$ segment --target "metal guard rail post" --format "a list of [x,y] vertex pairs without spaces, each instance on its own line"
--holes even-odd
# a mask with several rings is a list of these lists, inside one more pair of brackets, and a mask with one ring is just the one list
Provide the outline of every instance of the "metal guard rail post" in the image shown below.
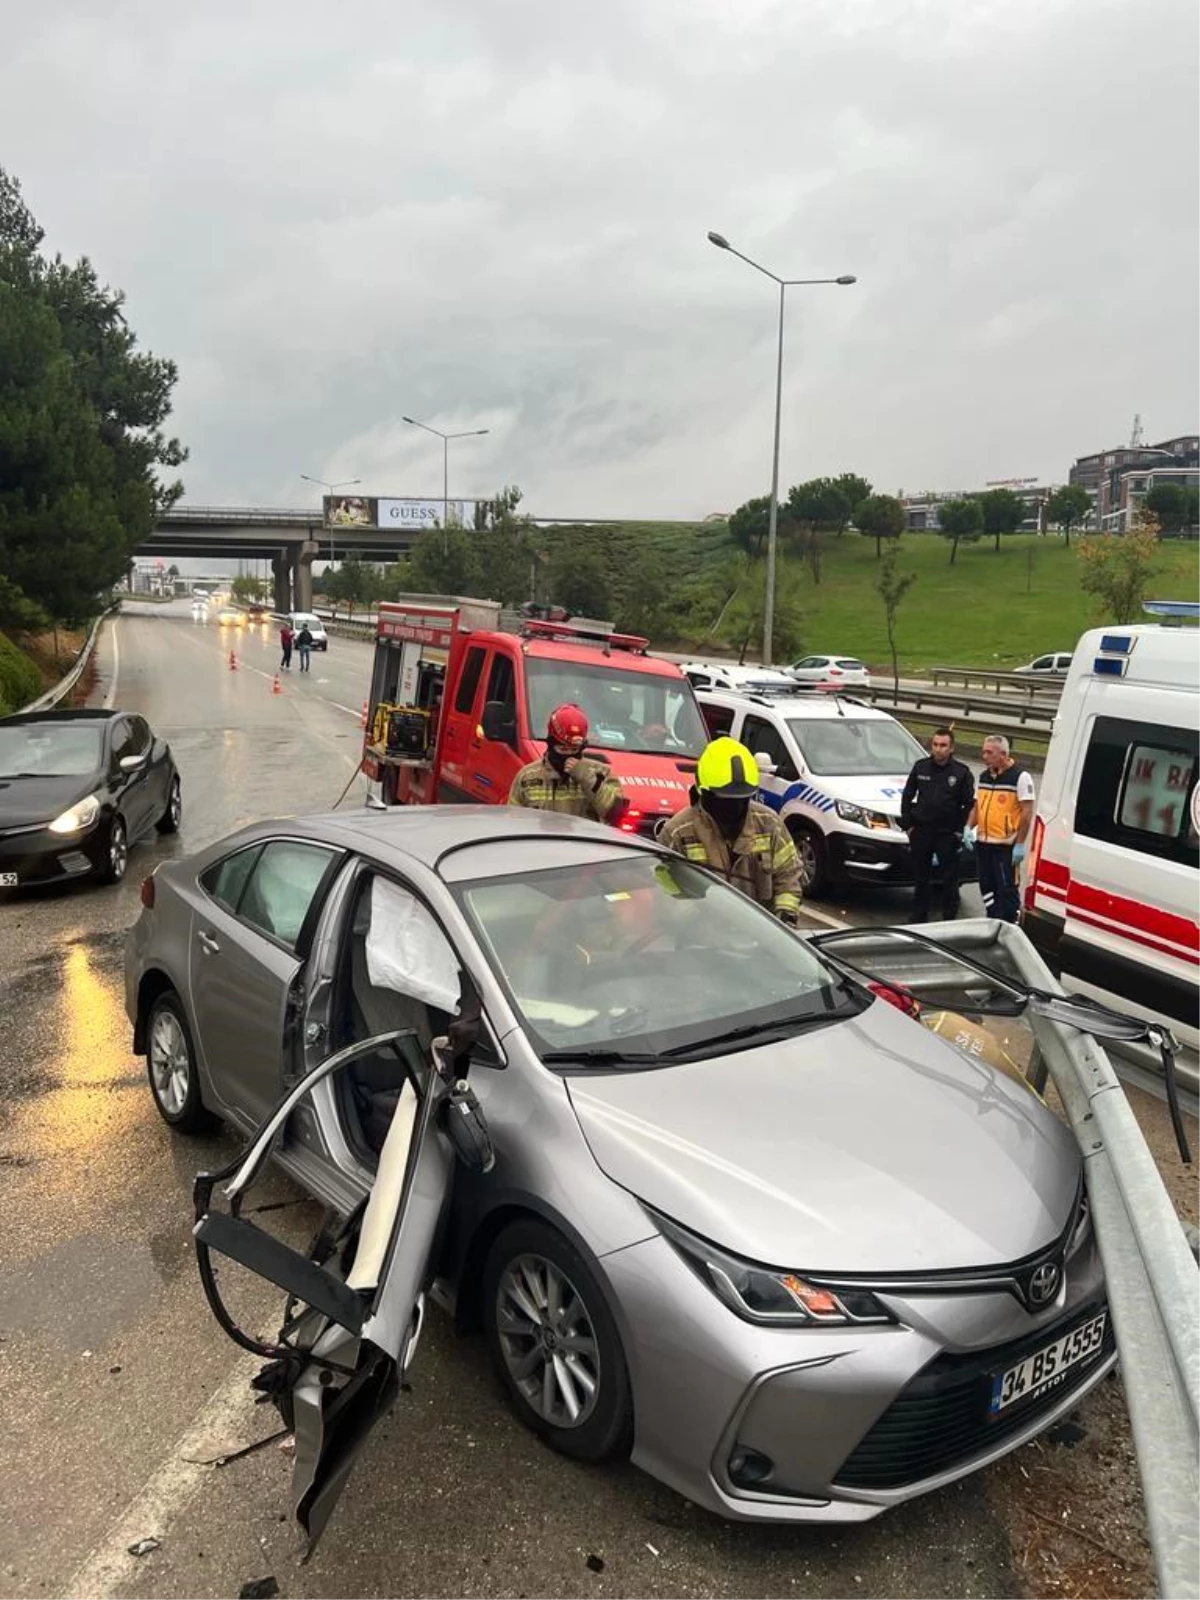
[[1038,724],[1048,733],[1058,710],[1057,702],[1040,704],[1030,700],[1012,700],[990,691],[975,693],[951,691],[931,685],[927,687],[901,686],[898,692],[890,685],[879,684],[853,691],[856,696],[865,697],[887,709],[919,708],[931,704],[969,716],[975,714],[988,718],[998,715],[1017,720],[1021,724]]
[[[1027,1015],[1037,1046],[1030,1074],[1047,1067],[1082,1152],[1093,1221],[1102,1260],[1160,1592],[1165,1600],[1190,1600],[1200,1592],[1200,1465],[1200,1267],[1121,1085],[1103,1049],[1092,1037],[1032,1012]],[[1065,993],[1018,927],[984,919],[970,919],[916,930],[1046,992]],[[876,971],[921,992],[920,957],[893,949],[891,963],[884,954],[883,930],[862,929],[862,940],[840,946],[840,953],[862,964],[876,939]],[[970,975],[963,971],[964,1010],[970,1012]],[[946,968],[940,968],[934,985],[940,993],[947,989]]]
[[969,688],[972,683],[993,687],[997,690],[1007,688],[1023,691],[1030,695],[1060,698],[1066,679],[1066,673],[1038,674],[999,670],[952,666],[935,666],[929,670],[934,684],[962,682],[964,688]]

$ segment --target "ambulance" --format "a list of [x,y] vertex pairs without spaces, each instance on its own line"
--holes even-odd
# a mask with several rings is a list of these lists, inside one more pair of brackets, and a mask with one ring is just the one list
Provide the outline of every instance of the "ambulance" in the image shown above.
[[[1084,635],[1075,650],[1056,717],[1031,837],[1023,897],[1022,927],[1066,986],[1119,1009],[1165,1022],[1190,1053],[1200,1045],[1197,1023],[1200,1004],[1200,792],[1197,781],[1200,710],[1200,634],[1192,627],[1140,624],[1095,630]],[[1182,603],[1149,603],[1147,612],[1180,618],[1196,616],[1200,607]]]

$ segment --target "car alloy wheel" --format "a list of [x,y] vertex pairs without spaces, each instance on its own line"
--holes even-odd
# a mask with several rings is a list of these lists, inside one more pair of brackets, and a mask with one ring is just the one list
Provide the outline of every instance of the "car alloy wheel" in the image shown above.
[[149,1042],[148,1054],[150,1075],[156,1098],[168,1118],[176,1118],[181,1114],[187,1101],[191,1078],[190,1051],[179,1019],[172,1010],[164,1008],[156,1014]]
[[166,806],[157,824],[158,831],[163,834],[172,834],[178,831],[182,816],[182,795],[180,778],[177,773],[172,779]]
[[827,874],[827,849],[821,836],[809,827],[797,828],[793,836],[799,859],[799,868],[803,892],[807,895],[818,895],[824,887]]
[[104,863],[101,872],[103,881],[110,884],[119,884],[125,876],[128,863],[128,838],[125,824],[120,814],[114,814],[110,822],[106,846]]
[[628,1453],[633,1437],[632,1393],[621,1340],[598,1274],[600,1270],[554,1227],[531,1217],[511,1223],[492,1244],[484,1269],[481,1305],[492,1361],[522,1421],[557,1450],[576,1459],[596,1462]]
[[554,1263],[538,1256],[524,1255],[511,1262],[501,1277],[497,1292],[496,1321],[501,1351],[513,1382],[533,1411],[546,1423],[555,1428],[577,1428],[586,1422],[593,1412],[600,1387],[601,1369],[595,1332],[583,1302],[569,1279]]

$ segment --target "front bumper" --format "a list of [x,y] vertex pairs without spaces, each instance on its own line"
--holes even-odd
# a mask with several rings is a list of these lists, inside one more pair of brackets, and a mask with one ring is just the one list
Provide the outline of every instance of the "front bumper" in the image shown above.
[[1117,1361],[1111,1327],[1098,1354],[1070,1369],[1060,1386],[989,1420],[991,1378],[1104,1307],[1103,1279],[1093,1238],[1076,1251],[1055,1304],[1035,1317],[1005,1290],[882,1298],[898,1319],[896,1325],[779,1329],[749,1324],[728,1311],[661,1237],[618,1252],[602,1261],[623,1313],[636,1419],[634,1462],[688,1498],[733,1521],[856,1522],[978,1470],[1037,1435],[1077,1404]]
[[[0,882],[7,888],[21,888],[54,884],[89,875],[101,867],[104,859],[102,823],[98,821],[88,829],[72,835],[54,834],[42,825],[0,831]],[[17,883],[5,883],[6,875],[15,874]]]
[[[914,881],[910,847],[904,836],[877,830],[851,828],[836,831],[827,835],[827,844],[834,873],[845,881],[910,887]],[[964,844],[959,850],[959,882],[966,883],[977,881],[978,872],[975,851]],[[940,870],[935,866],[932,880],[936,884],[940,878]]]

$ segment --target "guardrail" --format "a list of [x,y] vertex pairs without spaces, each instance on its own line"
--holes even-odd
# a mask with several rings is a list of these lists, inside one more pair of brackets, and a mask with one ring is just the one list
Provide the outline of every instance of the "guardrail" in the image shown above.
[[50,709],[55,706],[73,690],[91,657],[100,629],[105,619],[116,610],[116,606],[110,606],[96,618],[76,661],[68,672],[53,688],[22,708],[22,712],[34,712]]
[[974,684],[994,688],[998,693],[1002,688],[1019,691],[1033,697],[1040,695],[1059,699],[1067,677],[1065,673],[1027,673],[956,666],[935,666],[930,671],[933,683],[962,683],[965,689]]
[[1036,723],[1041,731],[1049,733],[1057,711],[1057,703],[1003,697],[997,692],[985,690],[976,693],[948,691],[937,686],[901,685],[897,691],[890,683],[852,691],[856,698],[865,698],[887,710],[919,709],[930,705],[958,713],[969,720],[976,715],[999,731],[1010,731],[997,720],[1002,719],[1018,731],[1028,731],[1028,725]]
[[[1195,1512],[1200,1489],[1200,1268],[1136,1119],[1105,1051],[1087,1033],[1032,1012],[1027,1014],[1037,1047],[1027,1073],[1034,1085],[1047,1069],[1082,1152],[1092,1217],[1103,1266],[1160,1592],[1165,1597],[1195,1596],[1200,1590],[1200,1529]],[[886,930],[865,928],[839,941],[836,953],[920,993],[961,989],[963,1011],[971,1011],[969,991],[980,983],[930,950],[886,940]],[[1021,930],[983,918],[915,930],[1025,983],[1053,994],[1064,993]]]

